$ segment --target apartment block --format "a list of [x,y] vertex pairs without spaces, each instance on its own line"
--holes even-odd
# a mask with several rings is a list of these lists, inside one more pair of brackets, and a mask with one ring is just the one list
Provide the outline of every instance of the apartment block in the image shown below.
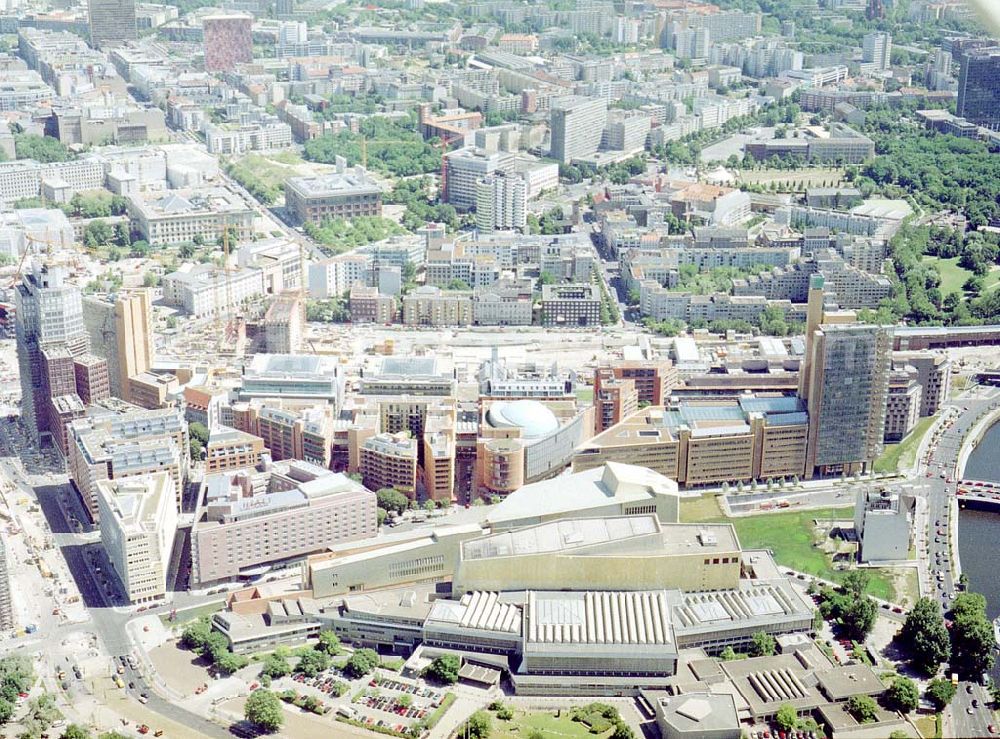
[[395,296],[379,294],[378,288],[355,284],[350,288],[349,307],[352,323],[368,323],[389,324],[395,321],[397,310],[397,304]]
[[569,164],[575,159],[587,157],[595,153],[600,146],[607,116],[607,104],[605,100],[573,97],[556,100],[550,112],[551,140],[550,153],[553,158],[562,163]]
[[413,290],[402,298],[402,321],[405,325],[428,326],[463,326],[472,324],[472,295],[467,291],[446,291],[438,287],[425,285]]
[[207,473],[219,473],[258,465],[265,451],[264,440],[250,433],[223,426],[216,426],[211,429],[205,452],[205,469]]
[[595,407],[595,433],[601,433],[635,413],[639,406],[638,394],[633,380],[620,380],[612,376],[602,381],[599,389],[595,386],[593,403]]
[[98,518],[96,485],[99,480],[117,480],[164,471],[170,473],[175,493],[176,505],[180,508],[189,455],[187,424],[180,409],[144,410],[119,401],[108,401],[101,406],[91,409],[91,415],[73,420],[67,427],[67,460],[71,478],[93,518]]
[[591,284],[574,284],[572,285],[544,285],[542,289],[541,306],[541,318],[543,326],[575,327],[600,326],[601,291],[598,286]]
[[896,443],[905,438],[916,424],[920,417],[922,388],[919,382],[917,369],[905,366],[894,370],[890,375],[886,402],[884,440],[887,443]]
[[499,230],[525,230],[527,223],[527,186],[522,178],[510,176],[494,175],[483,178],[476,183],[476,226],[480,232],[489,233]]
[[411,498],[415,498],[418,466],[418,442],[407,430],[394,433],[380,433],[365,440],[360,449],[360,470],[365,486],[373,490],[384,488],[394,488]]
[[680,384],[678,370],[670,360],[625,360],[595,368],[594,387],[595,396],[599,393],[605,383],[611,380],[630,380],[634,383],[638,404],[659,406],[666,404],[672,390]]
[[921,388],[920,416],[924,417],[934,415],[940,408],[942,403],[949,397],[951,377],[951,361],[947,354],[924,351],[913,351],[909,352],[893,352],[893,364],[903,364],[911,366],[917,370],[918,376],[917,380]]

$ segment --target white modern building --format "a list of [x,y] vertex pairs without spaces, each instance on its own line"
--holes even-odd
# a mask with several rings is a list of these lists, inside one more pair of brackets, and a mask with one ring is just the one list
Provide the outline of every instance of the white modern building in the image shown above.
[[482,232],[490,233],[499,230],[524,230],[527,224],[527,186],[522,178],[492,174],[476,183],[476,226]]
[[131,603],[143,603],[162,598],[166,595],[166,581],[178,519],[173,482],[168,472],[158,473],[120,480],[101,480],[96,484],[100,521],[101,542],[122,584]]
[[868,489],[858,492],[855,510],[855,528],[859,544],[860,561],[867,562],[897,560],[904,560],[908,558],[912,521],[913,498],[893,491]]
[[551,112],[551,141],[550,150],[552,158],[568,165],[575,159],[590,156],[597,151],[601,143],[607,117],[607,105],[604,99],[592,99],[576,97],[569,97],[554,102]]

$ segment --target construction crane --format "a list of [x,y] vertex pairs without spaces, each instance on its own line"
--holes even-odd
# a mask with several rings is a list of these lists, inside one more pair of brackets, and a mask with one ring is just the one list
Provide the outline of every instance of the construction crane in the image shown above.
[[[59,244],[47,239],[41,239],[25,233],[24,236],[27,241],[33,244],[44,244],[46,256],[51,256],[53,252],[53,246],[59,248],[63,248],[63,244]],[[12,281],[8,287],[13,288],[21,278],[24,266],[31,249],[26,247],[20,257]]]
[[218,352],[222,354],[225,347],[236,347],[238,339],[238,323],[233,314],[233,299],[231,278],[229,236],[230,232],[230,224],[224,220],[221,236],[223,249],[223,263],[222,267],[224,276],[223,280],[225,293],[225,311],[226,317],[225,326],[221,326],[223,312],[220,308],[220,299],[218,282],[216,282],[216,330],[218,334]]

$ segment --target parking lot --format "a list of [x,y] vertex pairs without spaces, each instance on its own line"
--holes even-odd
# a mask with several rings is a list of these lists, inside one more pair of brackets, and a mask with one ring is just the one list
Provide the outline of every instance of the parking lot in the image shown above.
[[369,681],[369,687],[351,704],[349,717],[361,721],[367,725],[385,728],[404,733],[415,723],[425,718],[444,701],[446,692],[397,678],[388,678],[379,676]]

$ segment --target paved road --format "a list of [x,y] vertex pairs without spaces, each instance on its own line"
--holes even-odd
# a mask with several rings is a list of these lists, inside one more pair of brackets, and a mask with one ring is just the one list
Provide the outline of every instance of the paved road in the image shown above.
[[[931,476],[924,479],[928,510],[927,554],[934,583],[934,594],[944,612],[948,610],[956,585],[953,579],[950,536],[954,529],[951,525],[951,499],[955,491],[956,464],[963,440],[984,414],[1000,405],[1000,398],[994,389],[984,389],[973,395],[947,402],[944,406],[956,408],[959,412],[952,421],[945,421],[944,429],[936,442],[929,445],[929,453],[925,460],[918,460],[918,469],[922,474]],[[990,735],[986,727],[992,722],[992,713],[986,706],[991,702],[987,689],[975,682],[963,682],[952,705],[952,725],[950,734],[965,737],[982,737]],[[978,701],[978,707],[972,707],[972,700]]]
[[[60,549],[92,619],[92,627],[105,652],[115,658],[130,655],[132,645],[126,631],[126,624],[134,615],[131,609],[124,607],[125,601],[108,561],[83,510],[82,502],[64,476],[55,474],[29,475],[22,473],[19,463],[12,457],[5,457],[0,461],[9,479],[13,481],[21,492],[36,499],[47,521],[56,545]],[[125,689],[137,701],[141,693],[147,696],[147,709],[211,737],[229,737],[228,733],[220,726],[162,698],[155,692],[142,674],[126,665],[123,679],[135,687]],[[43,639],[23,639],[15,646],[20,650],[58,644],[69,634],[81,632],[81,624],[68,623],[47,629]],[[159,607],[161,611],[198,604],[212,599],[176,592],[173,604]],[[6,453],[17,448],[13,430],[4,422],[0,427],[0,445]]]

